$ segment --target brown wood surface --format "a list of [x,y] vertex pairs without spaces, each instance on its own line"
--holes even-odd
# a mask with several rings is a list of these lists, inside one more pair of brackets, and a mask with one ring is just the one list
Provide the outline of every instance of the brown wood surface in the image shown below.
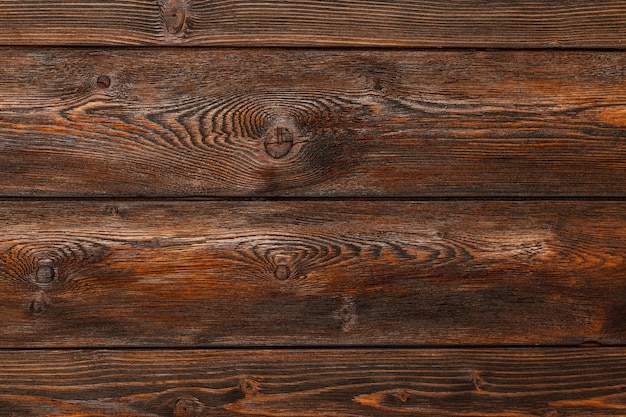
[[0,0],[0,417],[197,417],[220,416],[312,417],[323,416],[577,417],[626,416],[626,0],[275,1],[207,0]]
[[236,346],[399,345],[403,346],[569,344],[596,342],[604,344],[626,343],[626,240],[626,202],[434,202],[430,203],[350,201],[314,202],[4,202],[0,207],[0,327],[0,348],[44,347],[179,346]]
[[154,49],[0,49],[0,179],[0,196],[387,196],[595,196],[622,197],[626,195],[626,54],[619,52],[513,51],[390,51]]
[[0,44],[15,45],[165,45],[328,46],[479,47],[587,47],[624,48],[626,36],[626,3],[622,0],[568,0],[564,1],[494,0],[425,0],[413,1],[329,0],[321,1],[289,0],[285,1],[197,0],[131,0],[95,1],[1,0],[0,5]]
[[620,348],[535,349],[414,350],[326,350],[194,351],[0,351],[0,417],[85,417],[123,416],[140,417],[261,416],[271,417],[352,416],[408,416],[494,417],[625,416],[626,349]]

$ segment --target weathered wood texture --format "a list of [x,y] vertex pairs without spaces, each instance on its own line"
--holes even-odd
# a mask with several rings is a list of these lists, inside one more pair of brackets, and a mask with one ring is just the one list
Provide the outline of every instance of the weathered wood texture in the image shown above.
[[349,51],[162,49],[103,50],[67,49],[0,49],[0,194],[44,196],[266,196],[620,196],[626,196],[626,54],[553,51],[497,52]]
[[81,417],[86,416],[181,417],[259,415],[268,417],[357,416],[544,417],[569,416],[621,416],[625,415],[626,351],[622,348],[586,349],[536,349],[418,350],[212,351],[0,351],[0,417],[36,417],[43,416]]
[[333,46],[484,47],[595,47],[624,48],[626,36],[626,3],[622,0],[576,0],[558,1],[500,0],[482,1],[464,0],[378,1],[332,0],[318,1],[290,0],[286,1],[198,0],[137,0],[91,1],[1,0],[0,5],[0,44],[17,45],[121,45],[154,44],[158,45]]
[[393,345],[416,346],[490,344],[525,345],[530,344],[626,343],[626,240],[626,202],[447,202],[433,203],[338,201],[330,202],[50,202],[4,203],[0,209],[0,327],[0,347],[223,346],[298,345]]
[[362,416],[542,417],[626,416],[626,0],[397,1],[83,0],[0,0],[0,417],[187,417],[252,415],[269,417]]

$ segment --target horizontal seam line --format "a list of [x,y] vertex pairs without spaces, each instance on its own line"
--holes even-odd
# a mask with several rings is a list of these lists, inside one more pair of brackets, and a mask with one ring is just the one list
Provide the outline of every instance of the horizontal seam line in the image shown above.
[[117,196],[80,196],[76,197],[46,196],[37,197],[25,196],[0,196],[0,202],[91,202],[115,201],[126,202],[233,202],[338,202],[344,201],[385,202],[461,202],[465,201],[542,202],[576,201],[603,202],[626,202],[626,196],[565,196],[448,196],[443,197],[437,196],[383,196],[379,197],[373,196],[324,196],[320,197],[296,196],[240,197],[235,196],[231,197],[217,196],[218,197],[196,196],[135,197]]
[[215,346],[121,346],[114,345],[110,346],[83,346],[79,345],[70,347],[0,347],[0,352],[7,351],[63,351],[86,350],[137,351],[154,351],[158,350],[189,351],[199,350],[206,351],[234,351],[275,350],[280,351],[291,350],[295,351],[310,350],[435,350],[480,350],[484,349],[503,350],[546,350],[569,349],[626,349],[626,344],[595,344],[591,345],[571,344],[521,345],[513,345],[509,344],[499,345],[447,345],[442,345],[315,345],[264,345],[252,346],[248,345],[240,346],[235,345]]
[[230,45],[226,44],[210,45],[178,44],[140,44],[134,45],[112,44],[0,44],[0,48],[47,49],[109,49],[113,50],[120,49],[158,49],[162,48],[175,49],[250,50],[306,50],[335,51],[378,51],[382,50],[397,51],[421,51],[428,52],[439,51],[443,52],[450,51],[485,51],[490,52],[533,51],[566,52],[579,52],[583,51],[596,52],[626,52],[626,46],[606,46],[602,47],[586,46],[551,47],[541,46],[522,46],[516,47],[508,46],[504,47],[492,46],[423,46],[379,45],[347,45],[343,46],[333,45],[262,45]]

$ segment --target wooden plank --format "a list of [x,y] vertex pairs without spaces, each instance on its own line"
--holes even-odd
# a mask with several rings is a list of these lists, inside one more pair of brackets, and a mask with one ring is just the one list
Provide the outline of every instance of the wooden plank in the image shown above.
[[361,196],[587,196],[626,197],[626,76],[626,54],[595,52],[370,51],[234,50],[181,49],[169,50],[0,49],[0,164],[0,194],[7,196]]
[[442,202],[434,203],[384,202],[61,202],[5,202],[0,208],[0,307],[2,348],[146,346],[298,346],[399,345],[403,346],[569,344],[591,342],[626,344],[626,279],[626,202]]
[[167,45],[326,46],[477,47],[586,47],[623,48],[626,35],[626,3],[622,0],[573,0],[561,1],[499,0],[485,1],[455,0],[380,1],[364,0],[333,0],[315,1],[293,0],[274,2],[182,0],[45,1],[41,0],[1,1],[0,6],[0,45]]
[[83,417],[125,416],[142,417],[165,416],[184,417],[261,415],[266,416],[407,416],[495,417],[622,416],[626,413],[624,386],[626,382],[626,350],[622,348],[596,349],[537,349],[488,350],[290,350],[270,351],[4,351],[0,351],[0,416],[38,417],[43,416]]

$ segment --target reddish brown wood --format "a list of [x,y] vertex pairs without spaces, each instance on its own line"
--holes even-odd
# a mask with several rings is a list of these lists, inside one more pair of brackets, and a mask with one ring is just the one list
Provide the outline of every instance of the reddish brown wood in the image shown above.
[[[626,416],[626,97],[626,1],[302,0],[259,2],[235,0],[0,1],[0,124],[0,278],[0,417],[413,416],[496,417]],[[213,48],[124,48],[120,45],[209,46]],[[255,197],[307,197],[263,201]]]
[[626,35],[626,3],[622,0],[579,0],[557,1],[504,0],[492,1],[449,0],[397,0],[393,1],[351,0],[295,0],[264,2],[237,0],[133,0],[89,1],[1,0],[0,5],[0,44],[11,45],[137,45],[306,46],[479,47],[541,47],[545,48],[580,47],[623,48]]
[[[2,328],[0,348],[148,346],[161,347],[195,346],[326,345],[561,345],[592,341],[605,344],[626,343],[626,280],[626,202],[435,202],[429,203],[352,201],[308,202],[55,202],[4,202],[0,207],[0,283]],[[45,264],[51,271],[43,279],[36,278]]]
[[550,417],[565,416],[623,416],[626,412],[624,388],[626,369],[625,349],[536,349],[409,350],[315,350],[135,351],[0,351],[0,416],[38,417],[43,416],[81,417],[85,416],[180,417],[260,415],[269,417],[354,416]]
[[0,54],[0,180],[0,195],[59,196],[424,196],[626,196],[626,132],[625,128],[626,54],[605,52],[363,51],[304,50],[110,49],[4,49]]

